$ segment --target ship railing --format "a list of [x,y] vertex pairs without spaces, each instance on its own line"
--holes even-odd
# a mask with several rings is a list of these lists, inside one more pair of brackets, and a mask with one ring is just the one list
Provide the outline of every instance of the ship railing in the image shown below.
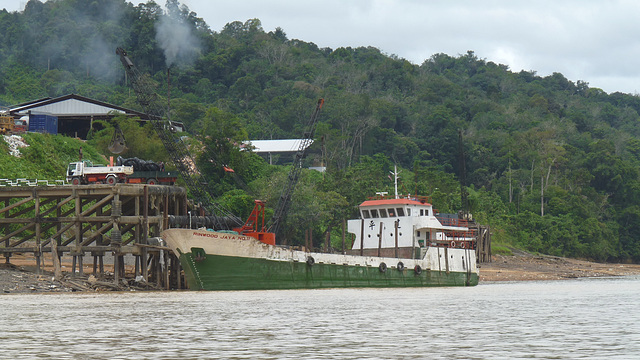
[[468,230],[470,231],[445,231],[444,234],[448,239],[462,240],[464,239],[471,240],[475,240],[476,238],[476,231],[472,230]]
[[442,247],[455,248],[468,249],[472,250],[476,248],[477,244],[476,239],[463,238],[465,239],[458,239],[436,240],[430,240],[428,245],[435,247]]
[[469,221],[464,219],[453,218],[447,217],[442,217],[436,216],[436,217],[442,225],[449,226],[464,227],[468,227],[469,223]]
[[[412,195],[408,194],[410,195],[398,195],[397,198],[400,199],[407,199],[420,202],[423,203],[431,203],[431,198],[428,196],[422,196]],[[372,197],[368,197],[368,200],[383,200],[396,199],[395,195],[384,194],[380,195],[381,194]]]

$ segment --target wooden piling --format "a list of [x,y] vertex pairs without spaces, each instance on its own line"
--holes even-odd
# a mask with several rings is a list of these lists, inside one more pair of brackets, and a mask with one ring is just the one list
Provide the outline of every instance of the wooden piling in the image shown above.
[[[54,271],[57,265],[62,270],[61,257],[68,254],[71,258],[71,270],[73,277],[83,273],[83,254],[92,255],[92,274],[104,274],[104,253],[109,252],[114,255],[114,274],[119,282],[125,277],[125,256],[139,256],[137,273],[148,277],[149,268],[157,272],[157,267],[148,267],[146,254],[148,249],[140,246],[150,237],[159,236],[162,230],[166,229],[171,215],[187,214],[188,210],[185,189],[177,186],[147,186],[139,184],[117,184],[113,186],[102,184],[74,186],[0,187],[0,252],[8,264],[13,254],[32,254],[36,261],[35,265],[42,270],[48,260],[47,252],[51,253]],[[155,281],[159,281],[165,286],[174,286],[179,281],[183,285],[179,267],[165,263],[170,272],[176,270],[176,281],[168,281],[164,273],[156,274]]]
[[169,264],[169,260],[168,251],[162,249],[162,253],[164,258],[164,267],[163,271],[164,279],[164,286],[165,290],[169,290],[170,288],[170,281]]
[[57,281],[58,280],[62,279],[62,275],[60,258],[58,255],[57,245],[57,241],[53,238],[50,238],[51,250],[52,254],[52,259],[54,271],[54,277]]
[[[145,245],[149,244],[148,240],[149,236],[149,220],[148,215],[149,199],[148,188],[145,184],[143,191],[143,196],[142,201],[143,201],[142,233],[142,237],[140,242]],[[148,253],[147,252],[147,248],[143,246],[141,253],[143,264],[145,264],[147,260]],[[142,271],[142,275],[144,280],[148,282],[148,267],[143,265]]]

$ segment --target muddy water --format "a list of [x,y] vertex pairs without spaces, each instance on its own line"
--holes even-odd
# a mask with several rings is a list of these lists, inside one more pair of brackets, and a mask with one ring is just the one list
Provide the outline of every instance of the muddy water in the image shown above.
[[483,284],[473,288],[304,290],[291,291],[198,292],[72,294],[12,295],[0,296],[0,359],[54,358],[59,359],[526,359],[627,359],[640,358],[640,277],[626,278]]

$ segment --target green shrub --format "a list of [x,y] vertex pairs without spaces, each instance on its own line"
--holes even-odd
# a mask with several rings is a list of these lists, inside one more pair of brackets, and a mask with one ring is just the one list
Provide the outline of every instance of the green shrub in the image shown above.
[[501,255],[512,256],[513,254],[512,250],[508,247],[503,245],[498,245],[492,244],[491,250],[493,255]]

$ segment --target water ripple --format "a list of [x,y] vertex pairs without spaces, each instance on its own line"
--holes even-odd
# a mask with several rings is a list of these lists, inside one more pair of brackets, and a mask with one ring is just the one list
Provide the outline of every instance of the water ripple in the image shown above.
[[63,359],[435,359],[629,359],[640,353],[640,318],[639,311],[640,277],[628,278],[482,284],[473,288],[359,289],[268,291],[77,294],[10,295],[0,297],[2,309],[10,309],[0,320],[1,357],[16,359],[52,358]]

